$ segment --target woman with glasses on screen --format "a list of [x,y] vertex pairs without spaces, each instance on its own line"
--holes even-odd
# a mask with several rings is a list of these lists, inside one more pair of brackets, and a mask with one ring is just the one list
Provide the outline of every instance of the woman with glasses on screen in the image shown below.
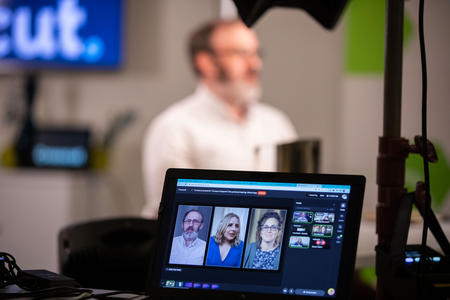
[[243,248],[243,241],[240,240],[240,220],[239,216],[233,213],[227,213],[220,222],[215,235],[210,238],[209,247],[207,257],[206,265],[210,266],[229,267],[240,267],[241,259]]
[[256,242],[250,243],[246,249],[244,259],[244,268],[272,270],[278,270],[280,258],[281,248],[280,244],[282,232],[282,224],[283,224],[281,216],[276,211],[268,211],[259,219],[256,234]]

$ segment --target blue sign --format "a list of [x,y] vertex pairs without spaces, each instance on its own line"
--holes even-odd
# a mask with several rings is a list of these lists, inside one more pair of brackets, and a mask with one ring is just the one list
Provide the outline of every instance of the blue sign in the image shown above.
[[59,68],[72,67],[105,68],[118,67],[122,62],[123,6],[122,0],[12,0],[0,1],[0,64],[5,65],[10,64],[21,67],[40,68],[54,67]]

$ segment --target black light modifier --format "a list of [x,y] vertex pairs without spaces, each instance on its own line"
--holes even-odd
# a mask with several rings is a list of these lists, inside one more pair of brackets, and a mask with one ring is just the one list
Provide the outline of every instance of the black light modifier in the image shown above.
[[246,25],[250,27],[269,9],[273,7],[289,7],[302,9],[309,13],[309,14],[323,26],[328,29],[334,28],[348,0],[233,0],[237,8],[239,15]]

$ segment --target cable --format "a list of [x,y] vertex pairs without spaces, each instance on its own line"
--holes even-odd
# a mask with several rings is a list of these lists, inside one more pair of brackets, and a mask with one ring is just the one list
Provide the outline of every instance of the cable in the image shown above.
[[4,252],[0,252],[0,289],[4,288],[11,285],[16,285],[23,290],[30,291],[28,292],[15,292],[0,293],[0,299],[9,299],[16,298],[31,297],[34,299],[42,299],[54,297],[76,297],[72,299],[81,299],[86,297],[92,295],[93,291],[89,289],[84,289],[68,286],[62,286],[46,288],[41,288],[38,282],[24,275],[25,273],[17,264],[15,259],[11,254]]
[[68,286],[61,286],[46,288],[40,288],[36,281],[27,279],[23,276],[24,272],[17,264],[15,259],[11,254],[4,252],[0,252],[0,289],[4,288],[10,285],[16,285],[23,290],[29,291],[0,293],[0,300],[7,299],[30,297],[34,299],[42,299],[58,297],[66,299],[76,300],[89,299],[97,299],[101,300],[112,299],[111,296],[125,294],[135,295],[134,299],[146,299],[147,295],[143,292],[129,291],[116,291],[104,293],[99,295],[94,295],[94,290]]
[[14,257],[8,253],[4,252],[0,252],[0,288],[3,288],[9,285],[14,284],[18,284],[18,276],[22,271],[18,265],[17,265]]
[[419,35],[421,56],[422,70],[422,120],[423,156],[424,176],[426,197],[425,200],[425,204],[424,223],[422,237],[422,247],[424,251],[425,249],[427,240],[428,222],[428,214],[430,207],[430,193],[429,170],[428,158],[427,131],[427,73],[426,56],[424,34],[423,16],[424,10],[424,0],[420,0],[419,9]]
[[[419,0],[419,36],[421,60],[422,82],[422,144],[422,153],[424,173],[425,193],[425,201],[423,219],[424,221],[423,226],[421,246],[422,251],[421,251],[419,267],[419,273],[418,280],[422,279],[420,275],[424,273],[428,259],[427,258],[427,243],[428,227],[429,219],[428,221],[429,212],[431,208],[430,187],[428,151],[427,122],[427,71],[426,56],[424,32],[424,0]],[[424,296],[420,292],[425,292],[421,289],[419,284],[419,295]]]

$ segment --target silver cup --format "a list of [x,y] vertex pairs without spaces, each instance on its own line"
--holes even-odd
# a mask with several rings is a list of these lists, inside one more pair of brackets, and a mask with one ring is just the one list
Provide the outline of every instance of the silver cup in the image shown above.
[[303,140],[299,140],[291,143],[278,145],[276,150],[277,171],[282,172],[313,173],[319,173],[320,167],[320,155],[321,142],[317,139],[305,139]]

